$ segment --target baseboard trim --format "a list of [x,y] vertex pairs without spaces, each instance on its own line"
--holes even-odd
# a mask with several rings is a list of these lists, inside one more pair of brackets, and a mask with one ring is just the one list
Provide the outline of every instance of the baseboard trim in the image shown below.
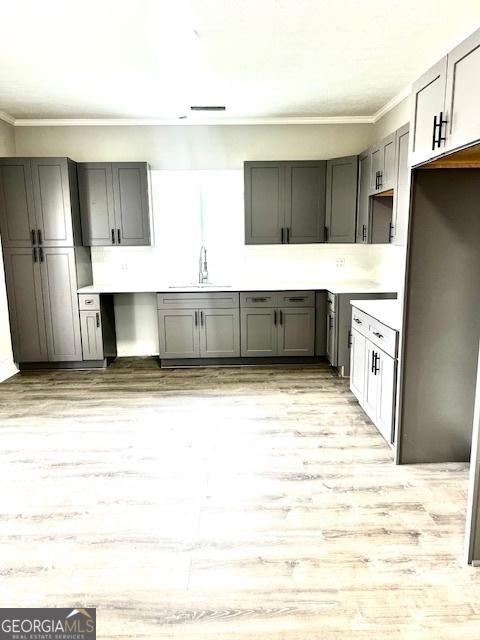
[[50,362],[38,362],[20,363],[18,364],[20,371],[51,370],[59,370],[63,369],[74,370],[86,370],[91,369],[106,368],[108,365],[107,359],[102,360],[82,361]]
[[197,367],[220,367],[231,366],[254,365],[258,366],[289,365],[328,364],[326,357],[311,356],[307,357],[304,356],[300,357],[245,357],[223,358],[196,358],[174,359],[160,359],[160,368]]
[[9,359],[0,362],[0,382],[3,382],[18,373],[18,370],[13,361]]

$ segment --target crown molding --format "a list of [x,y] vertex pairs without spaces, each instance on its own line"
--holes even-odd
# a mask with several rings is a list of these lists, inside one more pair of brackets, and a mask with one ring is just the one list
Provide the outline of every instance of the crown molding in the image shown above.
[[411,85],[409,85],[406,87],[390,100],[373,115],[372,120],[374,124],[377,122],[390,111],[403,101],[403,100],[411,95]]
[[217,126],[292,125],[321,125],[344,124],[374,124],[407,97],[411,94],[411,87],[407,86],[374,114],[369,116],[323,116],[250,118],[209,118],[175,119],[149,118],[58,118],[51,119],[47,118],[17,119],[5,112],[0,111],[0,119],[16,127],[41,127],[116,126]]
[[253,125],[296,125],[349,124],[373,124],[373,116],[334,116],[332,117],[281,117],[259,118],[196,118],[192,119],[130,118],[125,119],[115,118],[86,119],[81,118],[75,119],[14,119],[14,126],[33,127],[90,126],[203,126],[207,125],[222,126],[240,125],[244,126]]
[[12,125],[15,126],[15,118],[14,118],[7,113],[2,111],[0,111],[0,120]]

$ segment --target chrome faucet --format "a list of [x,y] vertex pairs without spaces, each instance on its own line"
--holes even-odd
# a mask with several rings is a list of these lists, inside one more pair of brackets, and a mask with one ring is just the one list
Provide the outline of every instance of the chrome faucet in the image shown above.
[[204,244],[203,243],[200,250],[199,265],[199,284],[208,283],[208,273],[207,256],[207,252]]

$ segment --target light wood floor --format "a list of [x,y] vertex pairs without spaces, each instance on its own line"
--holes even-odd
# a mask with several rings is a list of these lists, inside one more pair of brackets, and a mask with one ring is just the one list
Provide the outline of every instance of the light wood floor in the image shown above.
[[209,640],[319,640],[480,639],[480,570],[461,567],[467,484],[467,465],[453,464],[394,467],[390,450],[350,394],[347,382],[335,378],[328,366],[160,370],[154,360],[123,359],[104,372],[41,372],[18,375],[0,386],[0,606],[97,606],[98,638]]

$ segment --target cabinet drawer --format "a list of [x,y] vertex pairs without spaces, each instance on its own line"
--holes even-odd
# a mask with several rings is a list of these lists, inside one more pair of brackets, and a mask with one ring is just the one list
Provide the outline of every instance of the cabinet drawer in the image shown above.
[[369,333],[368,338],[369,336],[370,341],[380,348],[389,355],[395,359],[397,355],[397,332],[374,318],[367,316],[369,323],[368,327]]
[[282,308],[295,307],[315,307],[315,293],[308,291],[285,291],[277,293],[277,305]]
[[369,322],[371,318],[368,315],[354,307],[352,307],[352,328],[356,329],[358,332],[367,337],[369,337]]
[[81,311],[96,310],[100,310],[100,298],[99,294],[89,294],[91,295],[83,294],[79,294],[78,298],[79,300],[79,308]]
[[327,292],[327,310],[330,310],[335,311],[336,309],[336,295],[330,292]]
[[243,308],[247,308],[264,307],[271,308],[277,306],[277,292],[242,292],[240,295],[240,306]]
[[239,304],[239,296],[238,292],[194,292],[190,293],[157,293],[157,309],[204,309],[227,308],[238,308]]

